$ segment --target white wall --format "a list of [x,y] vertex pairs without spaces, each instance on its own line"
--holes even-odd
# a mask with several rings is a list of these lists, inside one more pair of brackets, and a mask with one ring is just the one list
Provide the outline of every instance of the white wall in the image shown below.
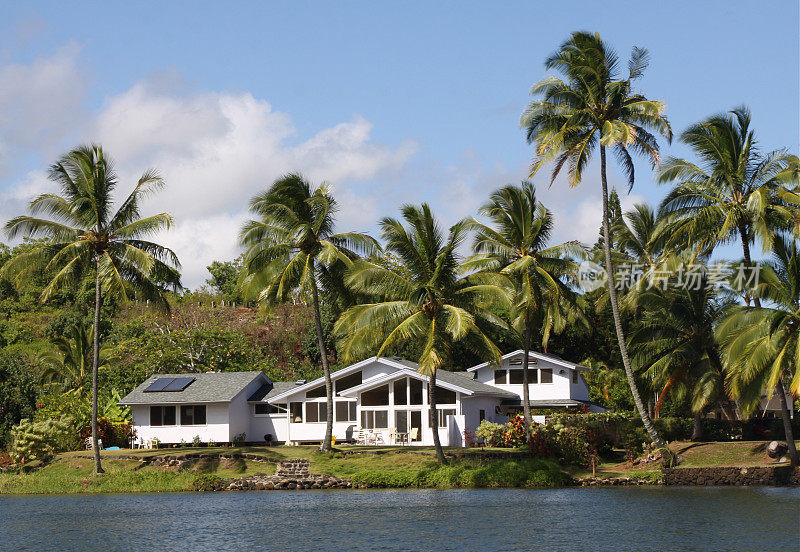
[[288,422],[287,417],[285,413],[270,414],[263,416],[255,416],[252,403],[250,406],[251,410],[250,429],[248,433],[249,439],[255,442],[259,442],[263,440],[265,434],[271,434],[273,441],[284,442],[287,440],[288,428],[287,430]]
[[245,434],[245,441],[250,442],[257,442],[263,440],[263,433],[259,435],[250,433],[251,428],[252,408],[247,401],[265,382],[260,376],[250,383],[234,397],[230,404],[229,413],[229,435],[228,442],[232,442],[237,435]]
[[[579,400],[588,400],[589,396],[585,382],[579,376],[577,384],[572,384],[572,370],[545,360],[537,359],[537,365],[528,367],[531,371],[541,369],[553,369],[553,383],[544,383],[529,384],[530,400],[572,399]],[[509,366],[510,359],[506,359],[500,367],[488,366],[477,370],[476,381],[515,393],[521,398],[523,394],[523,384],[494,384],[494,369],[521,369],[521,366]],[[541,377],[537,376],[537,381],[541,381]]]
[[228,403],[206,404],[206,424],[202,426],[180,426],[180,418],[179,405],[173,405],[176,409],[176,426],[150,426],[150,405],[132,405],[133,426],[136,432],[136,439],[145,441],[157,438],[162,443],[180,443],[182,440],[190,444],[195,436],[199,436],[202,442],[213,441],[219,443],[229,442],[230,438],[228,408]]

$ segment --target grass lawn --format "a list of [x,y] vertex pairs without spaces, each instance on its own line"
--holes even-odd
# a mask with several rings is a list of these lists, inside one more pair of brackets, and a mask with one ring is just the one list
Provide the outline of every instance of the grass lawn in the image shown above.
[[124,456],[180,455],[192,452],[255,453],[279,459],[296,458],[309,458],[311,473],[327,474],[378,487],[418,487],[441,488],[466,487],[553,487],[567,485],[569,477],[554,461],[526,458],[490,459],[485,456],[498,450],[488,449],[449,449],[456,455],[447,466],[441,466],[436,462],[433,450],[425,447],[358,447],[359,453],[377,450],[379,454],[345,454],[352,447],[341,447],[331,454],[318,453],[315,446],[275,447],[187,448],[148,450],[102,451],[104,473],[96,477],[92,475],[92,462],[89,451],[77,451],[60,454],[51,463],[39,470],[24,474],[0,474],[0,493],[159,492],[189,491],[197,478],[210,474],[225,478],[274,473],[276,464],[241,460],[214,460],[202,461],[189,470],[181,471],[171,467],[147,466],[137,469],[139,461]]
[[[766,453],[767,441],[734,441],[730,442],[675,442],[670,444],[670,448],[684,459],[679,467],[735,466],[770,466],[783,465],[775,459],[770,459]],[[796,441],[797,445],[800,449],[800,441]]]

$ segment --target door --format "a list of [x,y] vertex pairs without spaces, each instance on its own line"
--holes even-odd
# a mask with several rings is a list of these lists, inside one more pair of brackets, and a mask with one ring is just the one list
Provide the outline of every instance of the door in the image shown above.
[[422,441],[422,412],[418,410],[410,411],[410,429],[417,429],[415,437],[412,441]]

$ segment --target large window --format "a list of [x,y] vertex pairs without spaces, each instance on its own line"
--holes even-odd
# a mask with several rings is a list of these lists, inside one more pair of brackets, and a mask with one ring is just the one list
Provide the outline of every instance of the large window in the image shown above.
[[437,404],[456,404],[456,392],[444,388],[437,385],[435,389],[436,400]]
[[174,406],[150,406],[150,426],[172,426],[176,425],[176,410]]
[[321,398],[327,396],[326,390],[324,385],[306,391],[306,398]]
[[361,384],[362,382],[362,371],[357,372],[340,378],[335,381],[335,388],[337,393],[341,392]]
[[325,422],[327,421],[327,402],[306,402],[306,422],[310,423]]
[[182,405],[180,408],[180,422],[182,426],[187,425],[206,425],[206,405]]
[[456,414],[456,409],[438,409],[438,423],[440,428],[447,428],[447,417]]
[[552,369],[540,369],[540,383],[545,384],[553,383],[553,374]]
[[423,405],[423,385],[421,380],[411,378],[410,381],[410,405]]
[[393,385],[393,401],[395,405],[407,405],[407,390],[408,382],[407,378],[402,378],[402,379],[395,381]]
[[389,388],[388,384],[373,389],[362,392],[361,397],[361,402],[362,406],[389,406]]
[[384,429],[388,428],[388,411],[384,410],[368,411],[362,411],[361,422],[362,429]]
[[303,403],[299,402],[293,402],[289,404],[290,420],[291,423],[303,423],[303,414],[302,416],[303,408]]
[[[523,385],[523,369],[510,369],[509,372],[509,383]],[[537,384],[537,370],[531,369],[528,373],[529,384]]]
[[357,421],[357,415],[356,411],[357,403],[354,401],[336,401],[335,406],[335,421],[340,422],[353,422]]
[[278,414],[287,412],[287,408],[286,404],[281,404],[275,405],[264,403],[254,404],[254,416],[265,416],[271,414]]
[[506,370],[494,370],[494,383],[500,385],[507,383],[507,374]]
[[572,383],[577,385],[578,381],[579,374],[577,370],[573,370],[572,373]]

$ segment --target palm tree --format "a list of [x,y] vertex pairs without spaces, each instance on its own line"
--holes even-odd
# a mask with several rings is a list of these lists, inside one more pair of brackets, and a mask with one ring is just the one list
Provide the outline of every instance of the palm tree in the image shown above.
[[730,301],[718,296],[713,288],[701,281],[699,286],[670,286],[667,290],[651,287],[641,293],[636,300],[636,307],[640,307],[641,317],[635,322],[630,338],[634,367],[645,372],[653,383],[661,388],[655,410],[656,418],[665,398],[670,395],[679,398],[689,393],[691,408],[695,418],[692,440],[700,440],[702,433],[701,421],[703,413],[715,402],[720,401],[727,416],[732,417],[725,399],[723,368],[714,329]]
[[[142,175],[130,195],[122,202],[117,210],[113,211],[113,193],[118,183],[112,162],[98,145],[77,147],[49,168],[49,178],[60,187],[61,194],[42,194],[30,202],[29,210],[33,216],[19,216],[7,222],[6,229],[10,238],[20,235],[48,237],[48,241],[8,261],[0,271],[0,277],[12,277],[17,286],[41,273],[53,274],[41,295],[43,302],[59,290],[74,288],[85,274],[93,272],[95,283],[94,328],[99,328],[103,294],[125,301],[131,296],[147,301],[163,311],[169,310],[165,289],[181,289],[178,258],[171,250],[145,238],[172,226],[172,217],[165,213],[140,218],[140,202],[147,195],[163,187],[165,183],[156,171],[148,170]],[[95,473],[103,472],[100,461],[97,426],[98,404],[98,371],[100,359],[100,345],[99,332],[94,331],[93,338],[92,381],[92,433]],[[39,213],[51,218],[40,218]]]
[[531,102],[520,119],[528,141],[536,144],[537,156],[532,166],[531,175],[535,174],[545,163],[554,162],[551,184],[564,167],[568,166],[570,186],[578,186],[595,148],[599,146],[603,212],[604,252],[609,294],[616,333],[626,375],[638,412],[651,439],[660,449],[666,445],[655,429],[638,392],[631,367],[621,321],[613,277],[615,273],[612,260],[606,167],[606,149],[610,148],[616,156],[632,188],[634,181],[634,167],[631,152],[642,154],[655,166],[660,160],[658,145],[652,131],[661,134],[671,141],[672,132],[664,113],[665,106],[662,102],[650,100],[632,89],[633,81],[642,75],[648,64],[648,54],[645,49],[634,47],[628,65],[628,77],[623,79],[619,75],[619,60],[615,52],[596,33],[576,32],[545,62],[546,68],[558,70],[565,78],[550,77],[534,85],[531,93],[542,98]]
[[315,188],[299,174],[288,174],[275,180],[268,190],[255,196],[250,202],[249,209],[259,219],[246,221],[240,232],[240,242],[246,249],[243,259],[243,289],[257,292],[260,302],[284,302],[297,289],[310,290],[314,312],[316,334],[324,374],[327,400],[327,421],[325,437],[320,447],[321,451],[330,451],[333,425],[333,403],[328,354],[321,322],[319,292],[320,271],[338,262],[350,265],[356,250],[370,254],[379,249],[377,242],[366,234],[356,233],[333,233],[337,204],[325,183]]
[[578,312],[575,295],[566,283],[573,279],[578,266],[569,256],[582,256],[586,251],[577,241],[547,247],[554,223],[551,212],[536,198],[534,186],[526,180],[519,186],[506,186],[494,192],[478,212],[491,220],[494,227],[474,220],[470,224],[477,232],[473,248],[476,254],[468,260],[465,267],[497,272],[509,277],[512,284],[512,328],[516,339],[523,347],[523,411],[528,438],[532,422],[529,392],[529,353],[534,332],[541,337],[541,343],[545,351],[551,333],[563,331],[569,317]]
[[66,330],[66,335],[55,337],[52,341],[55,350],[48,350],[37,358],[38,362],[42,367],[41,380],[43,384],[51,384],[63,386],[68,393],[83,393],[84,387],[91,373],[93,354],[93,328],[87,329],[83,323],[77,323]]
[[765,299],[772,306],[736,307],[720,326],[718,333],[722,342],[729,386],[732,394],[739,398],[743,414],[748,415],[756,408],[763,393],[771,394],[774,389],[779,399],[790,458],[794,466],[799,463],[793,436],[783,379],[790,379],[790,391],[796,397],[800,392],[800,258],[797,241],[791,239],[776,239],[773,243],[772,261],[764,267],[756,295]]
[[435,392],[437,370],[452,367],[452,344],[459,341],[484,358],[499,360],[501,352],[483,331],[490,323],[502,327],[503,322],[486,309],[496,302],[501,302],[506,298],[500,287],[488,282],[492,278],[476,276],[459,278],[459,256],[457,250],[465,238],[467,222],[461,221],[452,226],[447,234],[443,232],[427,204],[419,206],[406,205],[402,207],[402,215],[407,227],[395,218],[384,218],[380,224],[387,251],[394,256],[391,263],[355,262],[349,273],[347,281],[356,291],[380,297],[381,301],[353,306],[336,322],[335,333],[341,337],[341,348],[345,362],[377,351],[378,356],[411,343],[419,349],[418,361],[420,372],[428,377],[429,420],[438,462],[447,463],[439,439]]
[[[686,243],[696,246],[700,254],[710,254],[716,245],[741,240],[745,264],[751,264],[751,245],[758,239],[766,252],[771,246],[777,233],[798,227],[796,191],[790,189],[791,184],[796,183],[800,164],[797,157],[779,149],[762,155],[758,150],[754,132],[750,127],[751,117],[748,109],[741,105],[727,114],[718,114],[691,126],[681,134],[680,141],[688,145],[700,160],[698,164],[682,159],[670,157],[664,160],[658,175],[659,183],[675,182],[676,186],[662,202],[661,211],[664,217],[663,232],[670,236],[669,243],[674,246],[682,246]],[[754,300],[757,307],[761,305],[757,296]]]

